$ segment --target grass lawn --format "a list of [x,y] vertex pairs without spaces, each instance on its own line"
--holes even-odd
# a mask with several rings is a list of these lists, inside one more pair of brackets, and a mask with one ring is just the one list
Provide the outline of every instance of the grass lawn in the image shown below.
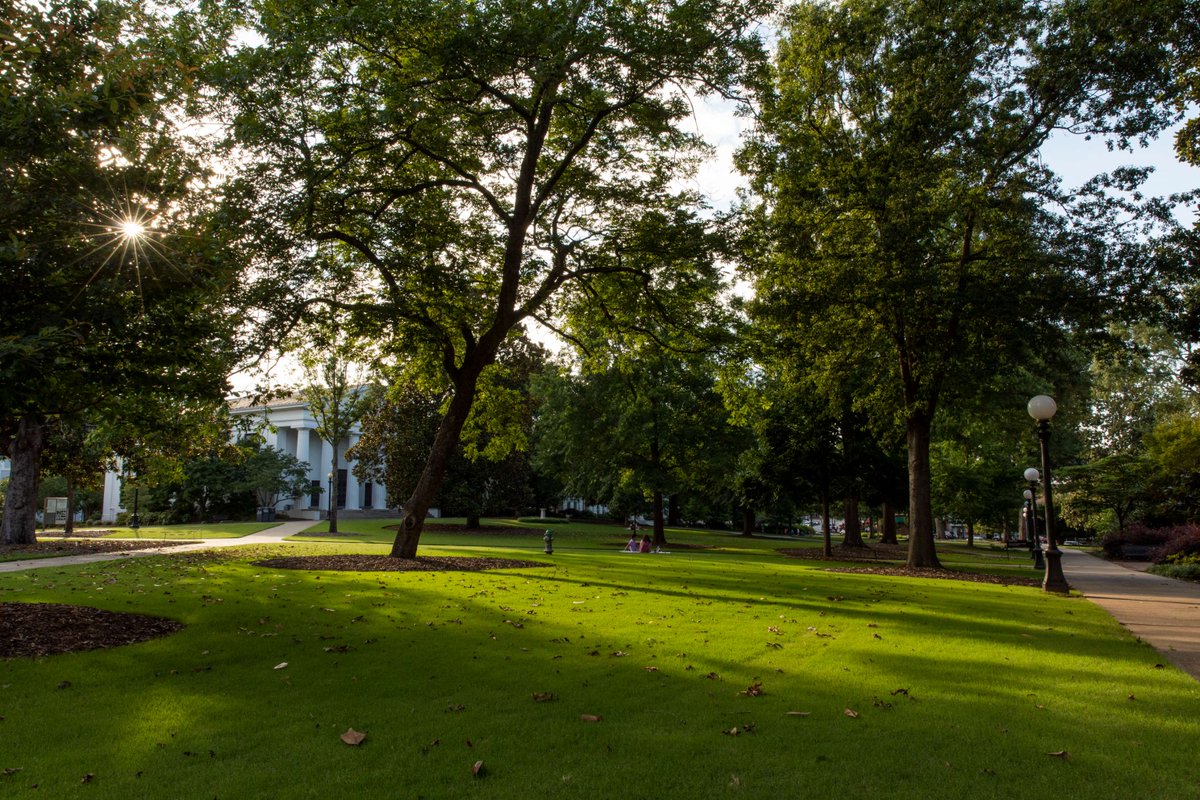
[[274,526],[279,523],[243,522],[224,522],[220,523],[185,524],[154,526],[143,526],[136,530],[126,527],[109,527],[105,529],[114,531],[110,538],[129,539],[175,539],[240,538]]
[[[323,573],[277,570],[251,565],[248,551],[152,558],[0,575],[0,601],[64,602],[173,617],[188,627],[167,638],[105,651],[0,662],[0,788],[4,797],[175,798],[485,797],[492,798],[1054,798],[1195,798],[1199,782],[1200,684],[1176,670],[1091,603],[1023,587],[826,572],[822,563],[781,557],[773,550],[797,544],[703,532],[672,534],[671,539],[713,547],[653,555],[621,555],[618,528],[555,526],[555,554],[543,555],[540,535],[426,533],[423,555],[487,555],[542,561],[544,567],[487,572]],[[957,568],[1033,572],[1020,557],[945,547],[942,558]],[[270,552],[386,551],[340,537],[338,542],[274,546]],[[363,539],[391,540],[373,521],[341,521]],[[358,748],[338,740],[349,727],[367,734]]]

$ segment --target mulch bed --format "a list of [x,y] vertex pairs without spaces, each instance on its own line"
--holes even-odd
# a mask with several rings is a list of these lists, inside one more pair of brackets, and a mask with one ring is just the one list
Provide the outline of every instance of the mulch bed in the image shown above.
[[499,569],[513,569],[551,566],[550,564],[528,561],[498,558],[452,557],[418,557],[414,559],[404,559],[387,556],[359,554],[340,555],[294,556],[277,557],[251,562],[256,566],[280,569],[366,572],[451,571],[481,571]]
[[174,620],[137,614],[112,612],[89,607],[50,603],[9,603],[0,603],[0,658],[35,657],[123,646],[169,635],[183,628],[183,624]]
[[132,550],[189,544],[189,540],[85,540],[65,539],[61,538],[44,539],[32,544],[0,545],[0,557],[15,557],[25,555],[42,557],[48,555],[59,556],[83,555],[95,553],[104,553],[127,552]]

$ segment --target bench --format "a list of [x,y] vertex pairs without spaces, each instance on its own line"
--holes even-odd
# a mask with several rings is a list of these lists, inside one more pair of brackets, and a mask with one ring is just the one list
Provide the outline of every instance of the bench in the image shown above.
[[1119,560],[1149,560],[1152,554],[1159,547],[1156,545],[1151,545],[1124,543],[1119,546],[1117,554]]
[[1031,543],[1026,540],[1011,540],[1003,543],[1006,550],[1013,549],[1031,549]]

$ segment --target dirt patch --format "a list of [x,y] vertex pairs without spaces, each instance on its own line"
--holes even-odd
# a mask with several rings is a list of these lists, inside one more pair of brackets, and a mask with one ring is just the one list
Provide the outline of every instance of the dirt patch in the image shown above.
[[183,628],[183,624],[173,620],[137,614],[112,612],[90,607],[48,603],[10,603],[0,603],[0,658],[35,657],[115,647],[144,641],[169,635]]
[[[68,539],[73,538],[101,538],[115,534],[118,531],[111,529],[75,529]],[[60,539],[64,538],[64,534],[60,531],[51,531],[38,534],[39,539]]]
[[189,540],[84,540],[54,538],[47,540],[41,540],[33,544],[0,545],[0,558],[7,560],[14,560],[24,556],[38,557],[83,555],[97,553],[108,553],[127,552],[139,549],[174,546],[188,544]]
[[374,572],[441,571],[481,571],[499,569],[513,569],[552,566],[544,563],[498,558],[445,557],[418,557],[414,559],[393,558],[389,556],[349,554],[343,555],[290,556],[270,558],[252,562],[256,566],[280,569],[328,571]]
[[876,567],[848,568],[828,568],[824,571],[843,573],[864,574],[874,574],[905,577],[926,578],[967,581],[1003,585],[1030,586],[1041,586],[1041,579],[1011,576],[1002,576],[929,568],[911,568],[903,566],[878,566]]

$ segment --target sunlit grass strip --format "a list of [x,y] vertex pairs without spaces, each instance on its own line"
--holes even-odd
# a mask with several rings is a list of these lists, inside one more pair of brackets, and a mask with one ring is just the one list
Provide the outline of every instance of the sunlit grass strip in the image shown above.
[[[0,767],[22,769],[4,778],[6,795],[67,796],[90,773],[89,796],[329,797],[333,795],[521,798],[570,796],[694,798],[811,796],[1093,798],[1194,798],[1194,744],[1200,734],[1200,685],[1168,666],[1090,603],[1021,587],[827,573],[817,564],[759,552],[683,551],[656,558],[577,548],[541,558],[548,567],[487,573],[304,573],[196,557],[160,558],[0,577],[0,599],[71,602],[171,616],[190,626],[172,638],[105,652],[2,664],[0,704],[5,736]],[[460,536],[458,546],[437,545],[438,554],[533,555]],[[286,552],[386,551],[382,545],[292,545]],[[337,736],[350,727],[368,734],[360,748],[348,747]],[[470,771],[482,759],[483,778]]]

